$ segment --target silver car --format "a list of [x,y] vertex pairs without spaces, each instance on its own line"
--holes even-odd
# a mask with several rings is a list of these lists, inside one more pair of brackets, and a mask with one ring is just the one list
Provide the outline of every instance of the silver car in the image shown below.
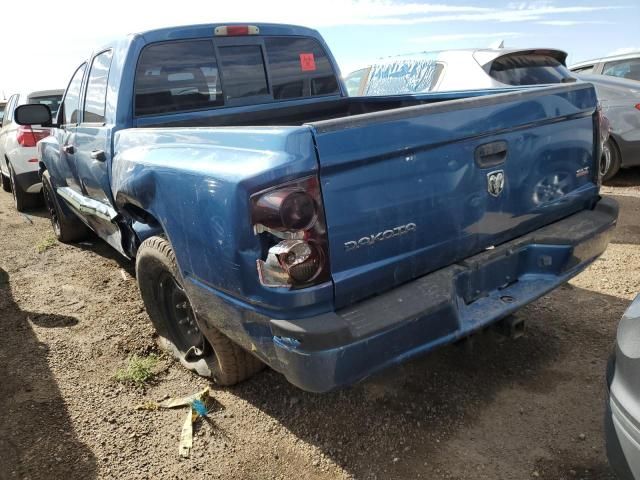
[[16,108],[20,105],[31,103],[45,104],[50,108],[53,114],[57,112],[64,90],[47,90],[23,94],[14,94],[8,100],[0,130],[0,174],[2,188],[6,191],[12,191],[17,211],[23,211],[40,203],[40,192],[42,187],[38,172],[39,168],[36,152],[36,145],[38,141],[49,135],[49,128],[22,126],[14,122],[13,115]]
[[600,168],[603,179],[607,180],[611,178],[618,172],[620,168],[636,166],[640,165],[640,83],[635,81],[597,75],[578,75],[579,79],[593,84],[596,89],[597,95],[603,111],[610,124],[610,136],[603,148],[603,157]]
[[569,67],[572,72],[583,74],[591,74],[609,76],[623,78],[629,80],[640,81],[640,51],[637,52],[613,56],[604,57],[577,63]]
[[353,72],[344,78],[350,96],[359,96],[413,94],[435,91],[477,90],[513,86],[558,83],[575,80],[566,66],[567,53],[560,50],[548,49],[467,49],[463,50],[450,50],[392,57]]
[[608,458],[611,466],[620,480],[640,480],[640,294],[628,308],[618,326],[615,353],[608,365],[607,374],[608,395],[605,418],[605,434]]

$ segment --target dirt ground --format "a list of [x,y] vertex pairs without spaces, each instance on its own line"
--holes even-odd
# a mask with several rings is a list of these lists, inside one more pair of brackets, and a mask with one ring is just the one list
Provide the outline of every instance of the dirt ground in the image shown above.
[[134,411],[141,402],[194,393],[209,383],[168,360],[162,360],[157,381],[145,389],[121,385],[112,378],[132,353],[146,354],[156,351],[153,335],[132,274],[132,266],[99,240],[79,245],[54,244],[44,210],[19,215],[12,207],[10,194],[0,193],[0,479],[184,478],[267,479],[303,478],[554,479],[613,479],[605,457],[602,428],[603,376],[618,320],[640,286],[640,170],[624,171],[605,191],[621,203],[621,218],[613,242],[602,258],[572,282],[524,309],[519,315],[527,320],[527,334],[514,342],[490,332],[475,338],[471,349],[451,345],[353,387],[325,395],[307,394],[288,384],[281,375],[269,370],[235,388],[212,388],[217,405],[210,422],[197,426],[191,458],[178,457],[178,442],[184,411]]

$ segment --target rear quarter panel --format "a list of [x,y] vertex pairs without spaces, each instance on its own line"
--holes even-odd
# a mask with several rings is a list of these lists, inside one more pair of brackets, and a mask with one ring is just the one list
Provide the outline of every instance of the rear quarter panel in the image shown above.
[[268,187],[315,173],[318,165],[309,127],[240,127],[235,128],[179,128],[123,130],[116,135],[112,174],[112,190],[118,209],[126,214],[128,205],[134,205],[153,215],[173,245],[182,275],[190,282],[200,284],[215,290],[230,302],[247,302],[245,306],[279,318],[292,318],[302,310],[310,314],[332,309],[333,291],[331,282],[303,290],[267,289],[259,284],[255,262],[261,255],[261,246],[250,225],[249,195]]

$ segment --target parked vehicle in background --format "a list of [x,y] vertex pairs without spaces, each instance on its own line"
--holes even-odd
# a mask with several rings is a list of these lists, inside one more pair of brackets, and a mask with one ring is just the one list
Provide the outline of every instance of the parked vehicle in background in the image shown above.
[[606,377],[608,390],[605,415],[605,435],[608,459],[619,480],[640,480],[640,410],[640,294],[634,300],[623,316],[618,326],[614,353],[608,364]]
[[578,74],[577,76],[580,80],[592,83],[595,87],[602,107],[602,111],[609,121],[610,125],[610,136],[603,148],[603,158],[601,164],[601,174],[604,180],[610,179],[618,172],[620,168],[636,166],[640,165],[640,83],[631,80],[595,75],[584,75]]
[[1,127],[4,116],[6,104],[6,101],[2,100],[0,100],[0,125]]
[[[125,37],[98,50],[72,76],[50,137],[38,142],[38,153],[45,197],[56,236],[62,241],[81,240],[90,228],[122,254],[136,260],[137,280],[144,303],[163,345],[187,367],[226,385],[241,381],[268,364],[302,389],[320,392],[355,382],[384,368],[460,338],[501,319],[568,280],[592,263],[605,249],[618,215],[616,202],[599,196],[598,162],[603,140],[602,120],[593,86],[585,83],[536,88],[380,97],[347,97],[334,60],[318,32],[297,26],[232,24],[168,28]],[[42,124],[51,120],[47,108],[26,104],[15,111],[20,124]],[[517,54],[502,61],[499,71],[522,62]],[[562,77],[553,67],[545,76]],[[540,59],[539,68],[545,72],[548,60]]]
[[387,58],[377,63],[355,71],[345,77],[345,82],[350,96],[369,96],[423,93],[427,92],[487,89],[540,84],[551,84],[574,81],[565,63],[567,55],[564,51],[549,49],[465,49],[422,53]]
[[38,91],[28,94],[27,99],[27,104],[38,104],[47,105],[51,111],[52,118],[55,118],[61,102],[64,91],[62,88],[57,90],[50,90]]
[[23,94],[14,94],[9,98],[0,130],[0,174],[3,190],[12,192],[16,209],[22,211],[40,204],[41,198],[40,193],[42,185],[39,173],[36,146],[37,142],[49,135],[50,129],[39,125],[29,126],[18,125],[15,121],[14,112],[19,105],[34,104],[46,105],[53,113],[57,112],[64,90],[47,90]]
[[640,51],[621,55],[604,57],[577,63],[569,67],[572,72],[582,74],[589,74],[610,76],[622,78],[629,80],[640,81]]

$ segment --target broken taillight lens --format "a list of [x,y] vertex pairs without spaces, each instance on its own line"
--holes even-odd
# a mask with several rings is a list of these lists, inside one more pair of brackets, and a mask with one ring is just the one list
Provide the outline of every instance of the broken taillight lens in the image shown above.
[[264,238],[266,247],[262,257],[257,260],[257,268],[260,281],[264,286],[300,288],[321,283],[329,279],[328,247],[326,227],[319,184],[317,178],[313,176],[278,186],[252,195],[251,200],[251,216],[254,233]]

